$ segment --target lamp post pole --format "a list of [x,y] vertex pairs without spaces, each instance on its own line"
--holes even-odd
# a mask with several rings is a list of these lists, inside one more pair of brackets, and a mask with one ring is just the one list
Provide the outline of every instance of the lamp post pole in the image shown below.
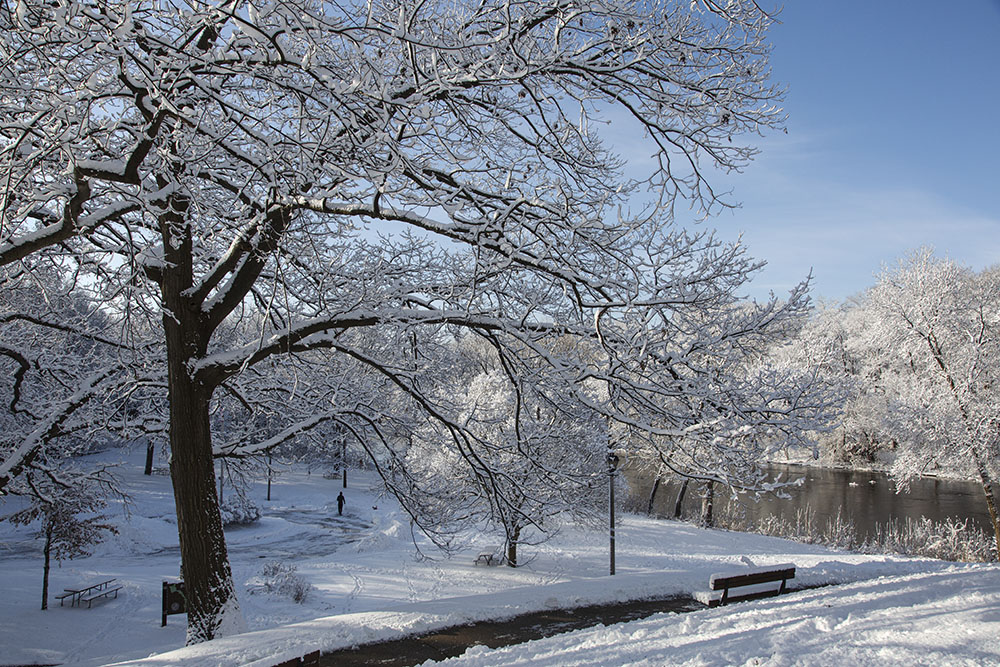
[[271,501],[271,486],[273,470],[272,465],[272,453],[269,449],[267,456],[267,501]]
[[346,436],[342,441],[341,463],[343,480],[342,481],[343,488],[346,489],[348,485],[347,478],[347,453]]
[[609,451],[607,457],[609,484],[609,525],[610,537],[609,554],[610,558],[609,565],[610,575],[615,576],[615,472],[619,461],[618,456]]

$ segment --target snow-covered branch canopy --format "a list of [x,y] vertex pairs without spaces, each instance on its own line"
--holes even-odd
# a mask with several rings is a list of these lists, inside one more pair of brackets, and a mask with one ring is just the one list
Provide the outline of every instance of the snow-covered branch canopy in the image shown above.
[[[20,3],[1,18],[4,54],[0,74],[0,175],[6,183],[0,208],[0,263],[8,264],[45,249],[92,273],[115,308],[141,310],[188,331],[186,370],[214,388],[276,355],[353,349],[344,339],[360,328],[397,330],[391,340],[457,327],[493,336],[508,357],[534,356],[599,411],[630,428],[669,438],[727,424],[726,433],[764,422],[787,429],[800,415],[748,374],[745,363],[807,305],[801,289],[781,304],[741,305],[739,289],[759,266],[740,246],[676,228],[672,215],[679,201],[706,215],[724,204],[705,179],[708,169],[740,170],[755,152],[741,137],[781,126],[780,91],[770,84],[765,35],[771,20],[754,2],[705,3],[544,0],[483,2],[176,2]],[[625,177],[624,160],[600,136],[605,126],[642,137],[654,169],[636,179]],[[368,351],[362,363],[411,388],[413,375],[390,346]],[[552,352],[551,338],[573,337],[585,351]],[[218,334],[235,322],[255,336],[235,342]],[[586,389],[603,383],[603,396]]]

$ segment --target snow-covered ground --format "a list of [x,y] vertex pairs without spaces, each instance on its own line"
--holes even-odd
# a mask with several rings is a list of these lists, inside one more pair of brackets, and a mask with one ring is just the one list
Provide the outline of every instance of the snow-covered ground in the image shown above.
[[[1000,565],[965,565],[891,556],[863,556],[761,536],[699,529],[687,524],[629,516],[620,517],[617,535],[617,576],[607,577],[607,538],[603,531],[567,527],[552,542],[523,550],[530,563],[517,569],[473,565],[474,554],[497,541],[489,536],[472,536],[466,551],[450,559],[440,558],[421,541],[425,556],[415,550],[409,526],[393,502],[370,491],[375,479],[352,471],[344,517],[337,517],[335,500],[341,482],[298,467],[285,472],[274,483],[271,502],[265,502],[263,484],[252,492],[265,511],[257,525],[227,530],[236,581],[251,633],[183,649],[185,616],[170,616],[166,628],[160,628],[161,581],[177,579],[179,557],[168,477],[141,475],[141,462],[133,459],[121,472],[135,502],[130,519],[121,518],[121,533],[96,549],[94,556],[52,568],[50,591],[113,576],[125,586],[118,597],[86,609],[55,606],[40,612],[41,544],[26,531],[0,522],[0,664],[54,664],[99,665],[117,661],[148,665],[268,665],[318,649],[329,650],[482,619],[498,619],[533,610],[705,591],[710,574],[746,568],[743,557],[760,566],[793,561],[798,568],[797,585],[843,582],[847,585],[804,591],[769,600],[584,630],[504,649],[473,648],[452,663],[472,665],[791,664],[1000,664]],[[291,566],[312,587],[301,604],[286,594],[262,592],[260,570],[275,559]]]
[[785,665],[1000,665],[1000,586],[995,568],[988,577],[980,571],[944,571],[884,577],[828,589],[812,589],[781,598],[681,615],[661,614],[639,621],[572,632],[516,646],[493,650],[475,647],[462,656],[438,664],[463,667],[527,665],[534,667],[584,665]]

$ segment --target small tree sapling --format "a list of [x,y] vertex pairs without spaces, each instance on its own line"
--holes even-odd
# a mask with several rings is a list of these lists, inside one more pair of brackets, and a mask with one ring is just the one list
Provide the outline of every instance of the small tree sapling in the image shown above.
[[20,525],[38,524],[36,536],[44,539],[43,554],[42,610],[47,610],[48,586],[51,560],[61,561],[91,555],[91,546],[103,541],[108,534],[118,534],[115,526],[105,522],[109,517],[96,513],[106,505],[105,499],[92,486],[83,485],[66,488],[60,487],[32,494],[29,506],[2,519]]

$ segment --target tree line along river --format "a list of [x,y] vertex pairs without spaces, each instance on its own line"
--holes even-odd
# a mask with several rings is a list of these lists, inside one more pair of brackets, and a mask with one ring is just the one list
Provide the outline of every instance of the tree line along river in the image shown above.
[[[797,513],[808,508],[819,529],[838,516],[853,523],[859,539],[864,540],[875,532],[877,526],[884,526],[894,520],[899,522],[925,517],[939,523],[949,518],[961,522],[969,519],[969,524],[992,534],[992,529],[981,486],[975,482],[925,477],[914,479],[906,490],[901,489],[884,473],[774,463],[766,468],[773,478],[778,476],[787,481],[803,478],[803,484],[786,488],[789,498],[765,497],[758,502],[742,499],[748,520],[754,522],[769,515],[776,515],[794,523]],[[662,480],[653,499],[653,513],[672,518],[681,483],[671,480]],[[641,504],[647,503],[656,481],[653,476],[626,470],[624,474],[634,498]],[[683,517],[698,516],[701,508],[704,485],[693,481],[687,489],[682,505]],[[729,511],[728,505],[734,502],[727,490],[716,485],[714,512],[718,516]]]

